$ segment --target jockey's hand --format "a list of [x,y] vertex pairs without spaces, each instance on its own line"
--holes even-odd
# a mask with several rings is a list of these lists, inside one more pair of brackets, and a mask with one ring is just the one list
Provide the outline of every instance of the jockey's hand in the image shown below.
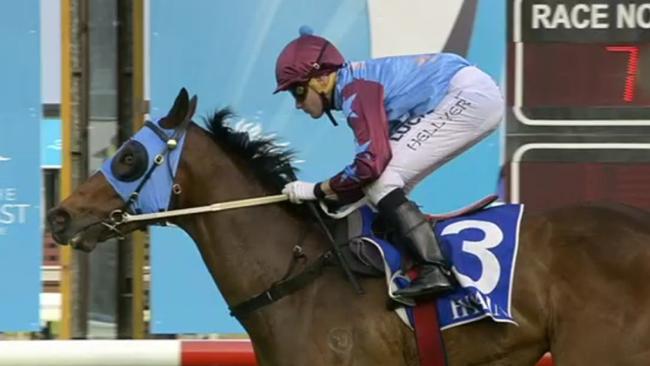
[[288,196],[290,201],[293,203],[299,204],[305,201],[317,200],[315,193],[315,183],[306,182],[300,181],[292,181],[294,182],[287,183],[282,190],[282,193]]

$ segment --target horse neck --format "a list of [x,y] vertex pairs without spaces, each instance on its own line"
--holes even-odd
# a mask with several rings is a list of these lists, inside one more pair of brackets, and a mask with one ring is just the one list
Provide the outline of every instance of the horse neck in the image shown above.
[[[260,293],[284,275],[292,258],[292,250],[309,227],[307,222],[291,213],[288,202],[268,205],[237,209],[210,214],[193,216],[179,221],[179,225],[185,229],[195,241],[210,272],[227,302],[233,305]],[[193,128],[188,137],[192,148],[186,148],[179,174],[183,174],[184,185],[192,187],[188,195],[183,198],[182,207],[193,207],[234,200],[277,194],[259,182],[243,159],[217,145],[204,133]],[[319,247],[319,237],[312,231],[303,241],[312,248]]]

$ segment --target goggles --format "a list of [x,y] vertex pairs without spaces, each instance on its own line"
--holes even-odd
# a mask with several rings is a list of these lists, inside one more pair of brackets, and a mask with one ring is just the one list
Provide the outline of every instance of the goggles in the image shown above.
[[289,88],[289,91],[294,98],[297,102],[303,102],[308,92],[308,87],[307,85],[303,83],[299,83]]

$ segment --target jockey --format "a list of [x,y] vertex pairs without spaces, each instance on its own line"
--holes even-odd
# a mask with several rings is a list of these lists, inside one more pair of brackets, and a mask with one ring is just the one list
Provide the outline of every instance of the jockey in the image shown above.
[[416,204],[406,198],[406,194],[426,176],[494,131],[502,119],[504,102],[497,85],[489,76],[460,56],[448,53],[428,54],[380,58],[363,61],[346,61],[336,47],[324,38],[313,35],[308,27],[302,27],[299,37],[290,42],[279,54],[276,65],[277,92],[289,91],[295,99],[296,107],[316,119],[325,114],[336,124],[330,110],[342,110],[355,137],[356,154],[352,163],[330,179],[316,183],[297,181],[288,183],[282,191],[293,203],[326,198],[339,200],[364,194],[378,209],[381,216],[398,229],[419,268],[419,276],[406,288],[394,292],[397,296],[414,297],[438,295],[452,290],[454,281],[431,226]]

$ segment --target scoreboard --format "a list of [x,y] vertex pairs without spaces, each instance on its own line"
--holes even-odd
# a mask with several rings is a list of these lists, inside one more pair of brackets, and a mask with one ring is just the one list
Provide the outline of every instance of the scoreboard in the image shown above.
[[636,1],[561,1],[519,0],[514,3],[512,46],[514,50],[514,111],[521,122],[530,125],[650,125],[650,2]]
[[515,202],[523,202],[533,211],[586,201],[601,201],[618,202],[650,209],[650,0],[512,0],[509,4],[507,117],[506,134],[506,166],[509,200]]

